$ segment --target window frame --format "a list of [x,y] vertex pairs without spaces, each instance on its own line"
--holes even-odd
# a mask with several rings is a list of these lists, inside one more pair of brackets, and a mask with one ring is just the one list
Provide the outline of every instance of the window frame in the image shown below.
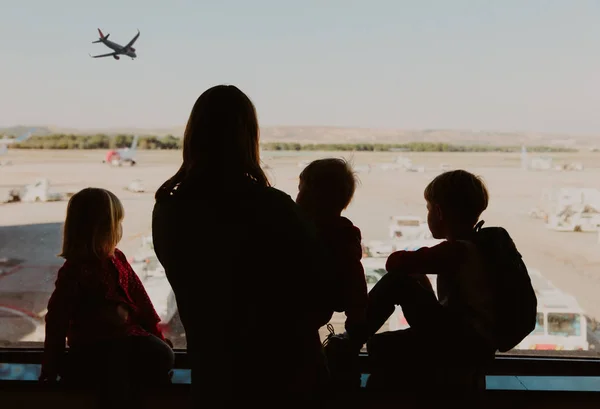
[[[600,358],[594,357],[562,357],[543,355],[536,356],[528,354],[497,354],[495,360],[483,371],[486,375],[509,376],[564,376],[569,377],[600,376]],[[0,348],[0,363],[41,364],[43,348]],[[175,369],[190,369],[187,351],[180,349],[175,349]],[[360,353],[359,360],[361,372],[365,374],[370,373],[367,353]]]

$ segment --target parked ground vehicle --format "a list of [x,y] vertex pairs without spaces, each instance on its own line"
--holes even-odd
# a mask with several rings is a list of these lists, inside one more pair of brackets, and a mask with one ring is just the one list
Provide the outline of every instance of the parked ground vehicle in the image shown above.
[[530,275],[538,300],[538,316],[536,326],[533,332],[522,341],[515,349],[528,350],[589,350],[589,343],[587,337],[587,329],[588,325],[586,315],[573,296],[564,293],[543,277],[539,271],[530,269]]

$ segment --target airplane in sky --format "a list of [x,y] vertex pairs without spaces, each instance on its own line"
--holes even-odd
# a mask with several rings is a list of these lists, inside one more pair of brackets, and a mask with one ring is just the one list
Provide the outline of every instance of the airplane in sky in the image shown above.
[[136,164],[135,155],[137,151],[137,147],[139,136],[135,135],[132,142],[131,146],[115,150],[110,150],[107,152],[105,160],[103,160],[103,163],[107,163],[114,166],[121,166],[126,163],[133,167]]
[[30,129],[25,133],[15,138],[11,138],[3,137],[5,138],[0,138],[0,156],[5,156],[8,152],[8,145],[12,144],[17,143],[23,142],[31,137],[35,129]]
[[98,27],[100,38],[92,43],[102,43],[114,51],[111,53],[103,54],[94,56],[90,55],[90,57],[95,58],[107,57],[112,56],[114,59],[119,60],[121,55],[129,56],[133,59],[137,57],[135,48],[133,46],[140,34],[139,30],[132,40],[124,46],[108,40],[110,34],[104,35]]

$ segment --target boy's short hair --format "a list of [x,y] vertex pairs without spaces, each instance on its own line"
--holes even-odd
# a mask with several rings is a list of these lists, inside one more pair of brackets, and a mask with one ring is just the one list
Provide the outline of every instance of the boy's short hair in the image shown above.
[[313,161],[304,168],[299,177],[302,190],[309,191],[317,197],[324,206],[328,206],[333,210],[341,212],[349,205],[355,192],[358,181],[356,175],[351,166],[346,160],[339,158],[326,158]]
[[68,259],[88,260],[101,259],[110,256],[121,238],[120,224],[124,216],[124,209],[119,199],[110,191],[103,189],[89,187],[78,192],[70,198],[67,207],[67,212],[63,230],[63,237],[62,250],[59,256]]
[[439,206],[446,217],[450,218],[452,223],[467,224],[474,227],[483,211],[488,207],[489,195],[482,178],[464,170],[454,170],[442,173],[432,180],[425,189],[424,196],[428,202]]

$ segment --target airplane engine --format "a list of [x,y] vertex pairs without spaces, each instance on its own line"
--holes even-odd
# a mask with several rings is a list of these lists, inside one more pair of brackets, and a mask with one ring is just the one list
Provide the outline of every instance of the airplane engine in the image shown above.
[[114,57],[114,59],[118,60],[121,58],[117,55],[112,56]]

